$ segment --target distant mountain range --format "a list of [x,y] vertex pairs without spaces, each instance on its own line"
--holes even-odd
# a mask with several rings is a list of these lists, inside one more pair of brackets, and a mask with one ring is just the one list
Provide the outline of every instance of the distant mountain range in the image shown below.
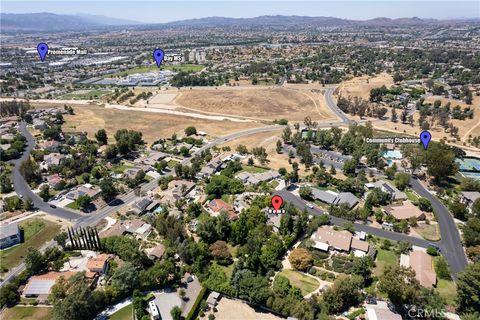
[[73,15],[62,15],[50,13],[38,13],[16,14],[0,13],[0,25],[2,30],[18,30],[53,31],[76,30],[84,30],[98,27],[107,26],[134,25],[140,23],[135,21],[114,18],[98,15],[79,14]]
[[[352,20],[330,17],[288,16],[277,15],[275,16],[262,16],[251,18],[210,17],[177,21],[167,23],[147,24],[151,26],[178,27],[208,27],[237,26],[307,26],[315,27],[332,26],[394,26],[413,25],[446,24],[469,21],[479,23],[480,19],[458,20],[443,20],[414,18],[402,18],[394,19],[381,17],[368,20]],[[1,13],[0,18],[0,25],[3,30],[27,30],[48,31],[81,30],[111,26],[119,26],[148,25],[136,21],[106,17],[101,15],[89,15],[85,14],[67,15],[63,15],[47,13],[11,14],[5,13]]]

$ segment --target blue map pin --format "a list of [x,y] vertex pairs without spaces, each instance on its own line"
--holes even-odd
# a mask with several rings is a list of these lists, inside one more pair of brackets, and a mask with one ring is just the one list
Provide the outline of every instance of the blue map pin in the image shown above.
[[164,55],[164,51],[161,49],[155,49],[153,53],[153,57],[157,64],[157,67],[160,67],[162,62],[163,62]]
[[41,60],[41,61],[45,61],[44,60],[48,52],[48,45],[45,43],[39,43],[37,47],[37,50],[40,56]]
[[431,139],[431,135],[429,131],[423,131],[420,135],[420,139],[423,145],[425,150],[426,150],[428,146]]

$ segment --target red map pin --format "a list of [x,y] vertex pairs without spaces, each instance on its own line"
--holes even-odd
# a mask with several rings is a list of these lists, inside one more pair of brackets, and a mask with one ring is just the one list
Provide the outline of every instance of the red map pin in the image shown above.
[[273,208],[277,211],[279,210],[283,203],[283,200],[281,196],[277,195],[276,195],[274,196],[273,196],[271,201],[272,203]]

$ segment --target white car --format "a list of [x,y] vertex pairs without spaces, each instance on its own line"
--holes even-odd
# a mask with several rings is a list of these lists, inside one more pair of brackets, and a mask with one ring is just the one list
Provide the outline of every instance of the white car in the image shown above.
[[311,203],[307,203],[306,206],[311,209],[315,208],[314,207]]

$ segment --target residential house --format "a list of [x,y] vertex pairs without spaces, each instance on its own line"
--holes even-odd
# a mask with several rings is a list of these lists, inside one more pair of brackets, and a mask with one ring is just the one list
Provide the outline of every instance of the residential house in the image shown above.
[[71,200],[76,201],[80,196],[87,195],[93,200],[94,200],[100,195],[101,191],[93,188],[94,187],[90,184],[85,184],[81,186],[79,186],[71,190],[67,193],[66,198],[70,199]]
[[[382,180],[379,180],[374,183],[366,183],[365,186],[367,189],[371,190],[375,188],[379,188],[382,191],[389,194],[391,199],[391,201],[402,200],[406,200],[407,198],[406,194],[398,189],[394,186],[389,183]],[[368,193],[365,193],[365,199],[368,195]]]
[[128,168],[128,169],[124,171],[123,176],[127,178],[134,179],[137,173],[141,170],[143,170],[139,167],[134,167],[132,168]]
[[100,234],[101,237],[119,236],[123,235],[127,233],[131,234],[139,238],[146,239],[151,232],[153,228],[149,223],[147,223],[140,219],[132,219],[130,220],[118,221],[112,226]]
[[312,188],[312,197],[317,200],[332,205],[340,205],[345,203],[349,205],[350,209],[354,207],[358,204],[359,200],[355,195],[349,192],[344,192],[338,193],[329,190],[325,191],[314,188]]
[[171,190],[172,195],[175,200],[186,197],[195,187],[195,183],[190,181],[184,180],[172,180],[168,185],[168,189],[172,189]]
[[87,265],[87,269],[91,272],[98,273],[99,275],[103,275],[107,273],[108,271],[109,265],[109,261],[111,258],[111,256],[107,254],[100,254],[95,257],[88,260]]
[[134,160],[134,163],[138,163],[138,164],[151,166],[153,167],[157,162],[162,160],[166,158],[168,156],[165,153],[156,151],[150,151],[149,155],[140,157]]
[[[23,291],[23,295],[27,298],[32,297],[36,297],[43,301],[48,301],[48,297],[50,293],[52,288],[57,280],[61,277],[68,279],[77,273],[76,271],[58,272],[52,271],[45,274],[33,276],[29,279]],[[96,273],[92,272],[85,272],[86,279],[92,282],[96,278]]]
[[207,210],[214,216],[218,216],[220,213],[225,212],[229,216],[230,220],[235,220],[238,218],[238,214],[234,211],[233,207],[229,204],[220,199],[212,199],[207,205]]
[[418,220],[425,220],[425,213],[423,212],[409,200],[407,200],[402,203],[403,204],[384,206],[383,211],[387,214],[391,215],[397,220],[408,219],[414,216]]
[[460,201],[464,204],[471,208],[473,204],[476,200],[480,198],[480,192],[474,191],[465,191],[463,192],[462,193],[461,199]]
[[44,160],[42,161],[41,166],[43,168],[48,169],[53,165],[57,166],[60,165],[61,162],[64,157],[64,155],[59,153],[53,152],[55,153],[51,153],[44,156]]
[[240,172],[240,173],[236,175],[236,178],[240,180],[245,184],[250,184],[254,185],[261,182],[267,182],[272,180],[281,178],[281,176],[278,172],[273,170],[271,170],[261,173],[256,173]]
[[165,252],[165,247],[163,244],[159,244],[154,247],[145,251],[147,251],[147,255],[149,259],[154,260],[161,259],[163,255]]
[[52,141],[46,141],[40,144],[39,143],[39,148],[50,152],[58,152],[60,145],[60,143],[54,140],[50,140]]
[[366,307],[366,319],[369,320],[402,320],[402,318],[400,314],[395,313],[388,308],[388,306],[387,302],[383,301],[376,301],[376,303],[374,304],[367,304]]
[[410,252],[409,256],[403,255],[401,257],[401,265],[405,267],[411,267],[415,272],[415,278],[419,281],[421,285],[427,288],[431,288],[435,286],[437,281],[436,274],[433,268],[433,261],[431,256],[425,252],[421,250],[418,250]]
[[45,178],[47,182],[50,187],[56,190],[58,190],[62,187],[62,183],[63,179],[57,174],[53,174],[51,175],[50,175]]
[[314,243],[313,248],[323,251],[327,252],[330,250],[335,250],[335,251],[348,253],[352,250],[355,256],[365,256],[369,251],[370,247],[368,242],[353,237],[351,233],[345,230],[337,231],[332,228],[328,226],[319,227],[312,235],[311,239]]
[[144,197],[134,202],[134,203],[132,206],[132,210],[136,212],[135,213],[139,214],[143,214],[146,210],[146,209],[152,202],[152,200],[146,197]]
[[42,131],[48,128],[48,124],[44,120],[40,119],[34,119],[33,122],[33,128],[37,130],[41,130]]
[[21,242],[21,236],[20,229],[17,222],[11,222],[9,223],[1,223],[0,226],[0,249],[3,249],[12,246]]

